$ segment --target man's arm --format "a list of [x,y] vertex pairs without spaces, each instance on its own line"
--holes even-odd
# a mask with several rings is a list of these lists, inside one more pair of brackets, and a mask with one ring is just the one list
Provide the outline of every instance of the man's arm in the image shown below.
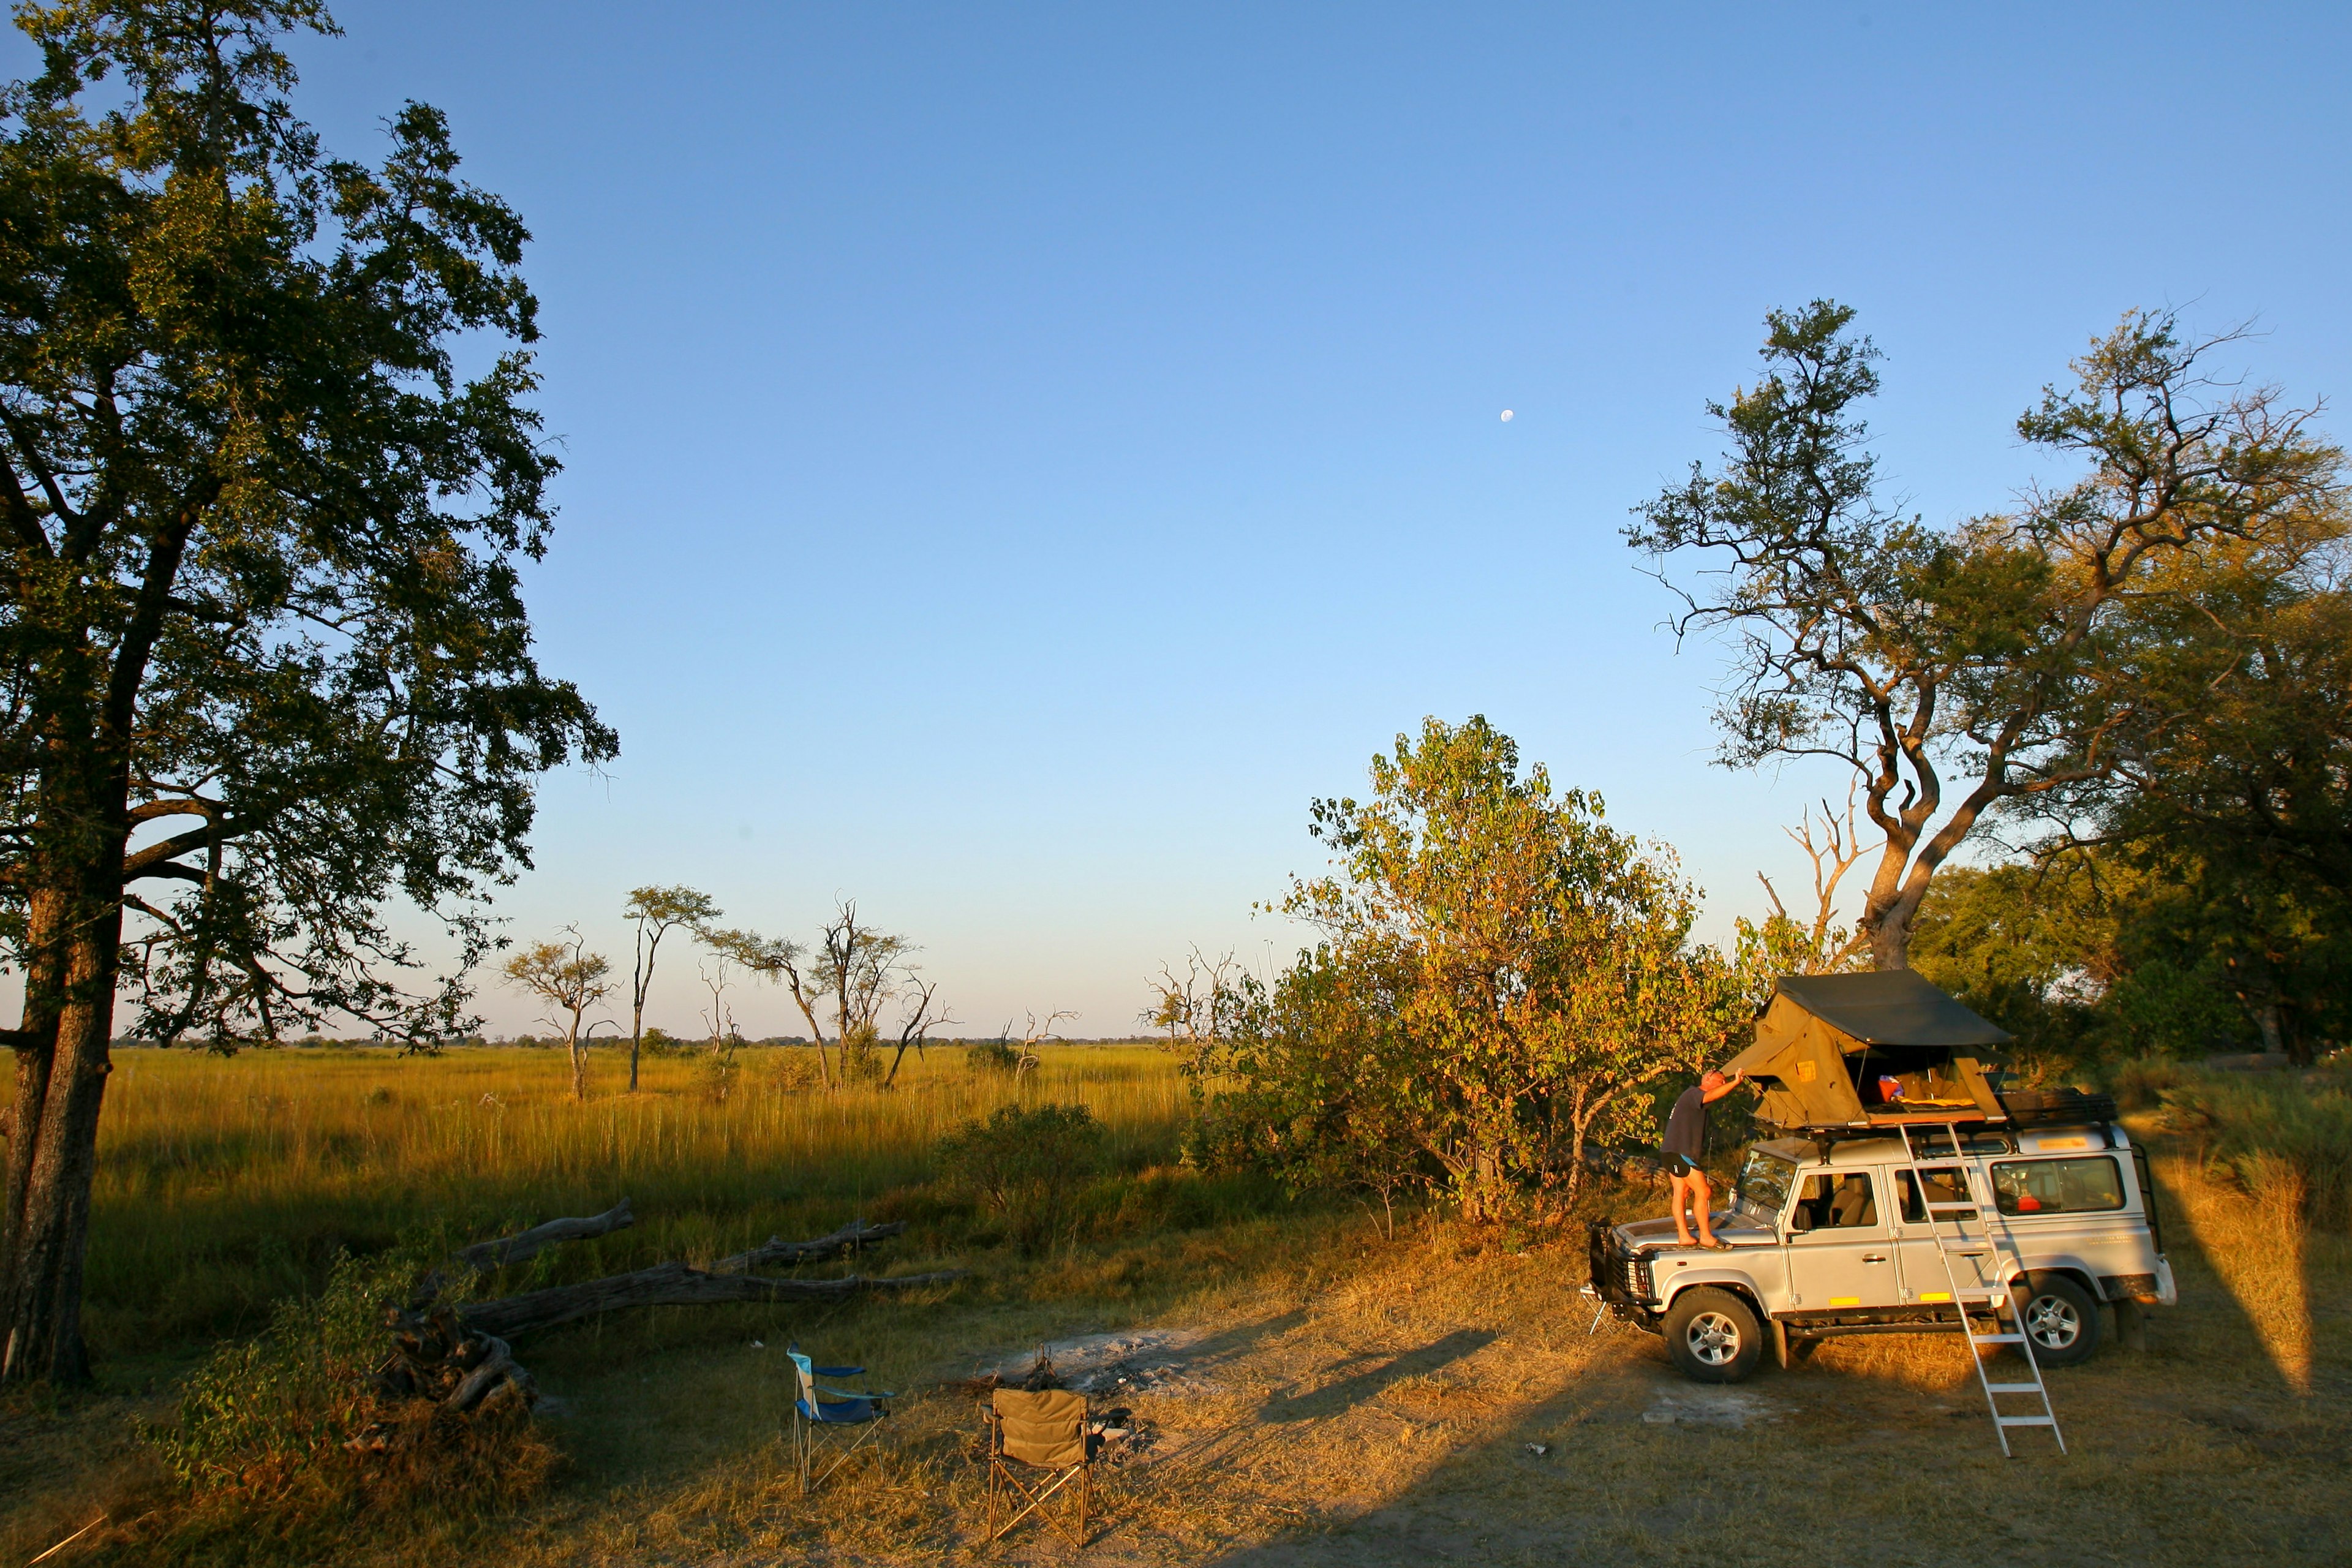
[[1745,1082],[1745,1072],[1741,1071],[1733,1075],[1721,1083],[1711,1092],[1702,1089],[1702,1102],[1710,1104],[1731,1094]]

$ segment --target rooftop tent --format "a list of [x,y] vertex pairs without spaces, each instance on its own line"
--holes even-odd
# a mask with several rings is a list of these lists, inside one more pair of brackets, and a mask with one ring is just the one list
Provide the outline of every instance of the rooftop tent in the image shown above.
[[1906,971],[1781,977],[1758,1019],[1756,1040],[1727,1069],[1744,1071],[1763,1093],[1759,1120],[1789,1128],[1895,1126],[1906,1123],[2007,1119],[1986,1078],[1985,1065],[2012,1037],[1913,972]]

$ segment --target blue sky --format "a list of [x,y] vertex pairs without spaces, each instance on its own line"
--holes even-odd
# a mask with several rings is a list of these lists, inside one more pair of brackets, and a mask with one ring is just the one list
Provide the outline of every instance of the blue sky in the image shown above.
[[[1888,357],[1875,427],[1895,483],[1934,521],[2000,507],[2033,470],[2011,426],[2043,382],[2128,306],[2175,304],[2200,329],[2259,319],[2242,363],[2302,395],[2347,390],[2347,11],[2314,7],[813,6],[341,4],[344,38],[303,45],[301,108],[339,152],[372,152],[379,121],[411,96],[446,108],[470,174],[525,215],[546,331],[544,409],[566,457],[557,549],[530,584],[546,665],[580,681],[623,735],[610,774],[546,781],[534,870],[503,902],[520,936],[574,920],[613,952],[629,885],[686,880],[762,930],[806,932],[837,893],[917,941],[969,1032],[1066,1006],[1088,1035],[1129,1029],[1152,968],[1195,942],[1263,959],[1292,935],[1248,908],[1318,862],[1304,829],[1308,797],[1356,788],[1370,753],[1426,714],[1487,713],[1564,782],[1599,789],[1618,823],[1673,841],[1710,894],[1710,931],[1762,903],[1754,872],[1799,869],[1780,832],[1832,778],[1735,774],[1710,765],[1714,657],[1658,629],[1668,604],[1618,537],[1629,507],[1717,444],[1701,405],[1752,376],[1764,311],[1824,295],[1855,305]],[[694,1028],[691,964],[673,965],[654,1018]],[[738,1000],[749,1033],[799,1027],[770,992]],[[487,1010],[510,1030],[530,1009],[492,991]]]

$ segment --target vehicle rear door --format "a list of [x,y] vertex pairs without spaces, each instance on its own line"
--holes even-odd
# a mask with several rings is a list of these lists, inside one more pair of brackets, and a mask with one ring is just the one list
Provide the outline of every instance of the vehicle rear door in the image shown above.
[[[1926,1167],[1925,1198],[1907,1169],[1890,1172],[1899,1196],[1894,1240],[1906,1301],[1929,1305],[1950,1301],[1955,1284],[1964,1294],[1991,1288],[1996,1273],[1995,1253],[1977,1208],[1935,1215],[1945,1241],[1939,1247],[1927,1206],[1979,1203],[1965,1165],[1955,1163]],[[1946,1267],[1945,1246],[1950,1249],[1950,1269]]]

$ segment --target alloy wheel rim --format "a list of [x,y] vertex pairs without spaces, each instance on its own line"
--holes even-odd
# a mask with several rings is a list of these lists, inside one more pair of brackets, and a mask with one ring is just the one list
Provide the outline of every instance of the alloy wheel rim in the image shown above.
[[1692,1319],[1686,1331],[1686,1342],[1693,1356],[1709,1365],[1723,1365],[1736,1359],[1741,1347],[1738,1327],[1722,1313],[1710,1311],[1698,1314]]
[[2080,1321],[2072,1304],[2056,1296],[2045,1295],[2035,1299],[2027,1310],[2028,1330],[2038,1344],[2048,1350],[2060,1351],[2071,1347],[2080,1331]]

